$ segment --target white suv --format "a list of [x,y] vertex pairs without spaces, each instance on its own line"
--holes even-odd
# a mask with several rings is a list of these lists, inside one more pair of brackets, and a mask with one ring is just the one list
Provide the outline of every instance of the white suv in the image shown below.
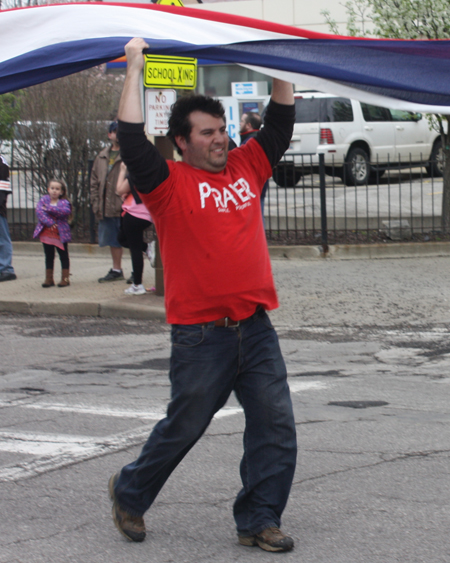
[[56,123],[48,121],[20,121],[15,123],[14,128],[14,140],[10,141],[3,141],[0,145],[0,152],[5,158],[10,165],[29,166],[40,162],[41,157],[48,159],[56,154]]
[[319,152],[325,155],[326,173],[340,177],[348,185],[365,185],[371,177],[380,176],[390,165],[401,166],[419,165],[426,166],[429,173],[435,176],[442,176],[442,154],[440,133],[429,128],[428,120],[420,114],[401,110],[388,109],[363,103],[350,99],[317,92],[295,93],[296,121],[290,147],[277,167],[274,171],[274,179],[279,186],[294,186],[304,173],[310,173],[312,168],[316,171],[319,161]]

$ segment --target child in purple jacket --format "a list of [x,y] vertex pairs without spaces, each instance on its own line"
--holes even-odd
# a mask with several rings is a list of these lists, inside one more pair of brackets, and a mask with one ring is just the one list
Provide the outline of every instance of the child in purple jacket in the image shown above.
[[70,285],[69,278],[69,268],[70,266],[68,248],[68,244],[71,240],[71,234],[68,220],[71,213],[71,205],[67,198],[67,187],[65,181],[58,179],[51,179],[48,185],[48,195],[43,196],[39,201],[37,205],[36,211],[38,222],[32,238],[38,237],[43,244],[45,256],[46,272],[46,277],[42,287],[50,287],[55,285],[53,275],[54,268],[55,248],[57,249],[61,263],[62,271],[62,276],[58,287],[65,287]]

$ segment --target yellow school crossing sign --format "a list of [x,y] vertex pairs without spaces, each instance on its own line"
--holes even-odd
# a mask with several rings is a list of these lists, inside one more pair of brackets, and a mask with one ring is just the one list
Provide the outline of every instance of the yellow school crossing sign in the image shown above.
[[186,89],[195,89],[197,78],[197,59],[192,58],[152,55],[145,55],[144,76],[144,86],[147,88],[163,88]]
[[[160,89],[168,88],[175,89],[195,89],[197,80],[197,59],[193,58],[152,55],[145,55],[144,78],[144,87]],[[184,6],[181,0],[157,0],[156,4],[163,5]]]
[[182,0],[158,0],[156,3],[160,5],[170,5],[182,7],[185,5],[180,1]]

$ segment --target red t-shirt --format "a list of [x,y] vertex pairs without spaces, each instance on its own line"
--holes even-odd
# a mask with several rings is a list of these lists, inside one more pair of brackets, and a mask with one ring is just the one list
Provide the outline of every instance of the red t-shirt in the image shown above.
[[180,162],[167,161],[169,168],[169,177],[149,194],[139,194],[142,200],[150,210],[158,234],[164,271],[165,297],[167,321],[172,324],[191,324],[212,321],[226,316],[236,320],[245,319],[254,313],[258,304],[268,310],[276,308],[278,304],[261,213],[260,196],[263,185],[272,172],[268,159],[258,142],[252,139],[244,146],[230,152],[225,169],[219,173],[211,173]]

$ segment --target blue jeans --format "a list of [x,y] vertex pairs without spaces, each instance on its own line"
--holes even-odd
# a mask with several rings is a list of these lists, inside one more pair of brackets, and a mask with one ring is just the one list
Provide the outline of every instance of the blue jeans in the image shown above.
[[12,265],[12,256],[13,252],[11,240],[8,225],[6,218],[0,215],[0,273],[14,273],[14,269]]
[[120,227],[120,217],[106,217],[98,222],[98,243],[100,247],[108,246],[117,248],[121,248],[121,244],[119,243],[118,238]]
[[190,325],[173,325],[170,376],[172,391],[166,417],[155,426],[138,459],[122,469],[115,491],[119,505],[132,515],[143,515],[150,506],[172,472],[205,431],[215,413],[224,406],[233,389],[245,411],[244,453],[240,468],[243,487],[234,503],[234,515],[239,535],[253,535],[270,526],[280,526],[281,515],[286,505],[294,474],[296,461],[296,432],[285,364],[281,354],[277,336],[266,313],[261,310],[235,328],[215,327],[213,323]]

